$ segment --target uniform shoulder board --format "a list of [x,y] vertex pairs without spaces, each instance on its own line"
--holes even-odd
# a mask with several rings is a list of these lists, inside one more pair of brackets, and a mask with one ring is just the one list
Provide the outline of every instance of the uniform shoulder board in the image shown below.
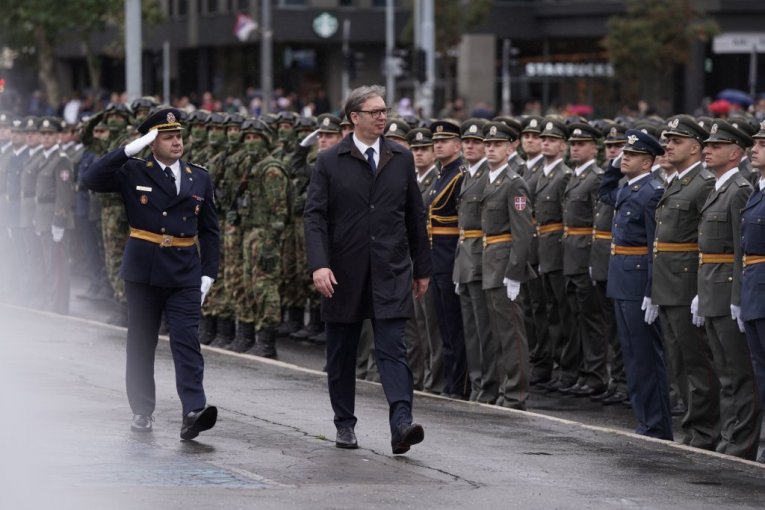
[[664,190],[664,186],[663,183],[656,179],[653,179],[649,181],[651,186],[656,190]]
[[143,163],[145,163],[145,161],[144,159],[133,156],[132,156],[128,159],[139,161]]
[[712,173],[707,169],[702,169],[701,173],[700,174],[704,180],[714,180],[715,178],[714,174]]
[[736,173],[734,177],[734,180],[739,187],[751,187],[751,183],[740,173]]
[[604,170],[602,168],[598,167],[594,167],[593,171],[594,171],[595,174],[602,175],[604,174]]
[[564,166],[564,173],[570,175],[574,173],[574,171],[568,167],[566,166]]
[[187,162],[188,165],[201,170],[209,173],[209,170],[203,166],[200,165],[192,162]]

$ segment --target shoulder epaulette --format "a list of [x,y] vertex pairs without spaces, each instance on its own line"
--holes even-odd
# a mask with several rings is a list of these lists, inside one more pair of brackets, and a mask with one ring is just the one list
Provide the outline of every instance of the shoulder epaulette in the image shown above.
[[574,172],[573,170],[566,166],[564,166],[563,169],[564,174],[573,174]]
[[664,185],[660,181],[656,179],[653,179],[649,181],[651,186],[656,190],[664,190]]
[[129,159],[139,161],[143,163],[143,162],[147,162],[141,158],[139,158],[134,156],[130,156]]
[[702,169],[700,173],[698,174],[705,180],[713,180],[715,179],[715,175],[711,173],[708,169]]
[[195,163],[191,162],[187,162],[188,165],[201,170],[209,173],[209,170],[205,167]]
[[599,175],[603,175],[604,174],[604,170],[599,167],[594,167],[593,172]]

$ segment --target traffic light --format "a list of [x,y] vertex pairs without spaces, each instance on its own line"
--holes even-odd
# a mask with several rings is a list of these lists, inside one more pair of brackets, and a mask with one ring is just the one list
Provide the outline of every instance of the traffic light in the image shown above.
[[422,83],[427,82],[427,55],[425,50],[421,48],[417,48],[414,53],[413,72],[414,77],[417,82]]

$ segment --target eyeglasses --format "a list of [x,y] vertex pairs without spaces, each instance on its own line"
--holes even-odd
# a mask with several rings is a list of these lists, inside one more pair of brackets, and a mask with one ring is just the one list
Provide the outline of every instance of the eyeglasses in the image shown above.
[[372,118],[378,119],[384,116],[386,117],[390,115],[391,111],[391,108],[382,108],[384,109],[368,110],[358,110],[358,113],[365,113],[369,114]]

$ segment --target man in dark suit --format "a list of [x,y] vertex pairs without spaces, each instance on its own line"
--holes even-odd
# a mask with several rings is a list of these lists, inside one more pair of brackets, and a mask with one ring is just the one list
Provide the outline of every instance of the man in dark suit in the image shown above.
[[[175,365],[177,390],[183,407],[181,439],[193,439],[202,431],[213,427],[217,418],[217,408],[207,405],[202,382],[204,364],[198,339],[201,305],[218,271],[219,250],[219,231],[211,181],[206,169],[182,161],[183,147],[179,110],[168,108],[157,111],[139,126],[140,138],[107,154],[90,166],[82,177],[83,184],[94,192],[121,193],[130,226],[130,233],[119,274],[125,281],[129,313],[127,347],[127,394],[134,417],[131,429],[143,432],[151,431],[155,404],[155,387],[153,373],[154,357],[161,317],[164,312],[169,330],[171,349]],[[131,157],[148,146],[153,154],[146,161]]]
[[393,454],[402,454],[424,439],[423,426],[412,422],[413,382],[407,359],[404,329],[412,307],[411,298],[420,299],[427,291],[430,269],[424,210],[411,153],[399,144],[388,142],[382,137],[388,112],[384,100],[384,88],[379,86],[363,86],[352,91],[345,105],[345,113],[354,125],[354,132],[337,145],[319,155],[310,183],[304,215],[306,251],[315,286],[322,296],[322,317],[326,324],[328,385],[337,433],[336,446],[342,448],[358,448],[355,432],[355,364],[363,319],[371,319],[374,329],[375,357],[388,403]]
[[[656,227],[655,210],[664,190],[661,184],[650,173],[655,156],[664,152],[657,140],[648,134],[629,129],[623,155],[612,160],[601,181],[599,192],[600,200],[615,207],[612,231],[613,238],[607,283],[607,295],[614,300],[615,312],[626,372],[630,398],[634,414],[638,422],[636,433],[663,439],[673,439],[668,387],[661,336],[658,325],[651,317],[645,317],[643,301],[651,292],[652,268],[650,252]],[[619,182],[623,175],[629,180],[620,188]]]

